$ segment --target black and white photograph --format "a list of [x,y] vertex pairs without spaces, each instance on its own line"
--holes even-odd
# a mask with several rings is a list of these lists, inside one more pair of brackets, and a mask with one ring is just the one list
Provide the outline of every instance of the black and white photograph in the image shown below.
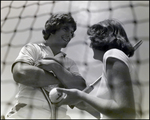
[[149,0],[133,1],[48,1],[6,1],[2,0],[1,3],[1,119],[99,119],[149,119]]

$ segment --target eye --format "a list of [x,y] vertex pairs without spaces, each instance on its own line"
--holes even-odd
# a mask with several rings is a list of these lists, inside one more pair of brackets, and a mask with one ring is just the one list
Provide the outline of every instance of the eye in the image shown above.
[[67,32],[69,31],[69,28],[68,27],[64,27],[63,30]]

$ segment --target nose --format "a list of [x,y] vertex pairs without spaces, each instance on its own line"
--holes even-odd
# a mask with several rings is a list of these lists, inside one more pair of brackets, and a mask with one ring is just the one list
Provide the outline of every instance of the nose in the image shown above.
[[68,42],[69,41],[73,38],[73,34],[70,32],[68,32],[66,37],[68,38]]
[[73,32],[69,32],[68,35],[70,39],[73,38],[74,35]]

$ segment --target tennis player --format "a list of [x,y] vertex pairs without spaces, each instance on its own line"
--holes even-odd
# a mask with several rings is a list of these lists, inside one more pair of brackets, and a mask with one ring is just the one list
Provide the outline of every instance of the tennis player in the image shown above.
[[96,96],[91,95],[84,92],[80,90],[74,89],[68,89],[58,88],[58,92],[63,92],[67,94],[67,97],[59,104],[65,104],[74,105],[78,108],[86,111],[97,118],[101,115],[101,119],[132,119],[139,118],[138,109],[139,111],[138,104],[140,99],[138,86],[132,84],[136,82],[132,78],[132,66],[131,62],[130,57],[134,55],[134,49],[129,40],[124,29],[120,23],[116,20],[105,20],[93,25],[89,28],[87,32],[91,41],[90,45],[94,53],[94,59],[101,61],[103,65],[102,77],[100,82],[99,89]]
[[[14,80],[18,83],[19,91],[16,97],[16,103],[12,109],[8,113],[6,116],[6,119],[50,119],[51,115],[51,111],[49,107],[48,103],[39,87],[44,88],[48,94],[51,89],[55,87],[75,88],[81,90],[83,90],[86,86],[85,81],[79,73],[76,63],[71,59],[66,56],[67,55],[60,50],[68,46],[67,45],[74,36],[74,33],[76,29],[76,24],[73,18],[70,14],[55,14],[48,19],[45,24],[45,29],[41,32],[43,33],[43,37],[45,41],[40,43],[29,43],[22,48],[18,56],[12,66],[12,72]],[[63,119],[70,119],[70,117],[66,114],[67,110],[67,105],[63,105],[57,108],[57,113],[56,117]]]

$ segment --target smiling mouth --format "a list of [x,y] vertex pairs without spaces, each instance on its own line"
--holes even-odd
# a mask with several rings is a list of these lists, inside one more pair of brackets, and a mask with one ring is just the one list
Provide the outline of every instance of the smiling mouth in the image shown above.
[[69,42],[70,40],[70,38],[65,36],[60,37],[66,42]]

